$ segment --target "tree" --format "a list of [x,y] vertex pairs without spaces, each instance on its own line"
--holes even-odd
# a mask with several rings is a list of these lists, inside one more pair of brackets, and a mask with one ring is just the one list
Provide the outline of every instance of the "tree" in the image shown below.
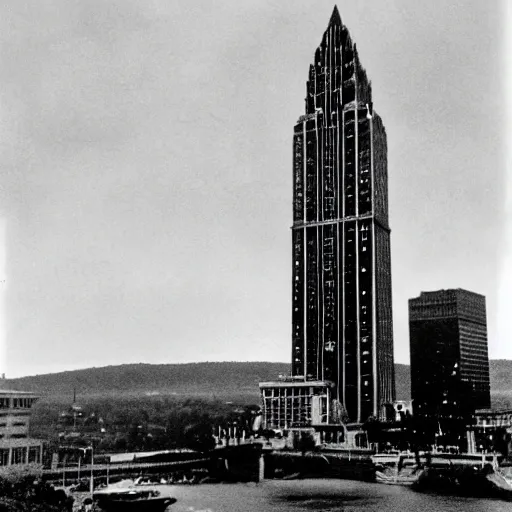
[[306,452],[315,450],[316,444],[314,437],[312,433],[308,431],[302,431],[301,434],[298,447],[304,457]]
[[210,424],[202,423],[193,425],[189,425],[185,430],[184,434],[186,446],[193,450],[201,452],[206,452],[215,448],[215,440],[212,434],[212,428]]

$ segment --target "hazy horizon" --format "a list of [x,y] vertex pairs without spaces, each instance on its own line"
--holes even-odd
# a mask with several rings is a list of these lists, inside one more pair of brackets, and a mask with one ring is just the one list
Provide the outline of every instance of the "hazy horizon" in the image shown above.
[[[54,0],[48,4],[11,0],[0,7],[2,34],[0,219],[0,330],[4,351],[0,366],[7,378],[137,362],[156,364],[234,360],[288,362],[291,357],[292,134],[295,121],[302,115],[308,70],[334,7],[333,1],[260,1],[208,3],[120,0]],[[509,42],[506,38],[507,2],[388,1],[336,2],[342,19],[349,30],[372,85],[374,105],[387,130],[395,352],[395,362],[409,365],[408,300],[423,291],[461,287],[487,296],[489,354],[492,359],[512,359],[512,328],[507,320],[512,306],[512,176],[506,176],[511,162],[506,143],[511,135]]]

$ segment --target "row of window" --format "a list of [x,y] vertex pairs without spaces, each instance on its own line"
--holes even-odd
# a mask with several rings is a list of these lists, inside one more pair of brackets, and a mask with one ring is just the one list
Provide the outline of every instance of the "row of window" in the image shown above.
[[18,398],[2,397],[0,400],[0,409],[17,408],[30,408],[36,400],[33,398]]
[[269,398],[274,397],[292,397],[316,395],[321,395],[326,393],[325,389],[321,387],[304,387],[289,387],[263,388],[262,391],[263,397]]
[[488,417],[477,417],[477,425],[484,425],[506,427],[512,427],[512,414],[505,414],[500,416]]
[[[15,421],[10,425],[17,427],[25,426],[28,424],[24,421]],[[1,423],[0,421],[0,428],[4,428],[7,426],[7,422],[6,421],[2,421]]]
[[[27,452],[27,447],[21,447],[11,448],[11,465],[25,464],[26,462],[31,463],[41,463],[41,448],[38,446],[33,446],[28,448],[28,455]],[[9,448],[2,448],[0,451],[0,466],[9,466]]]

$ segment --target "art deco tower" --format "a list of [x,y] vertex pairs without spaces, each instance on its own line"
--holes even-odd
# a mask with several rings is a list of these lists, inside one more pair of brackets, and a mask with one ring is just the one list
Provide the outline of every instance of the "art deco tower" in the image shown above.
[[363,422],[369,415],[382,416],[383,406],[395,399],[391,290],[390,233],[388,222],[387,155],[386,133],[380,117],[373,111],[371,86],[360,63],[355,45],[335,8],[309,71],[304,115],[299,118],[294,130],[294,215],[293,219],[292,376],[334,382],[337,398],[345,407],[352,422]]

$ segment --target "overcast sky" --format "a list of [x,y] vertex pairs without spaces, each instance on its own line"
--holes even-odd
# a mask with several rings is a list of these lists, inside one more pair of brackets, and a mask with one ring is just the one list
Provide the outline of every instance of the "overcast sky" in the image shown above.
[[[292,131],[294,123],[303,112],[308,67],[330,18],[333,1],[312,1],[66,0],[40,1],[10,0],[0,6],[0,217],[3,318],[4,353],[3,368],[8,377],[130,362],[171,363],[196,361],[247,360],[290,361],[291,350]],[[507,250],[506,203],[505,1],[339,0],[339,12],[358,47],[361,60],[373,84],[374,106],[383,118],[388,138],[395,361],[409,363],[407,300],[423,290],[462,287],[487,296],[490,357],[512,359],[509,288],[504,288]]]

